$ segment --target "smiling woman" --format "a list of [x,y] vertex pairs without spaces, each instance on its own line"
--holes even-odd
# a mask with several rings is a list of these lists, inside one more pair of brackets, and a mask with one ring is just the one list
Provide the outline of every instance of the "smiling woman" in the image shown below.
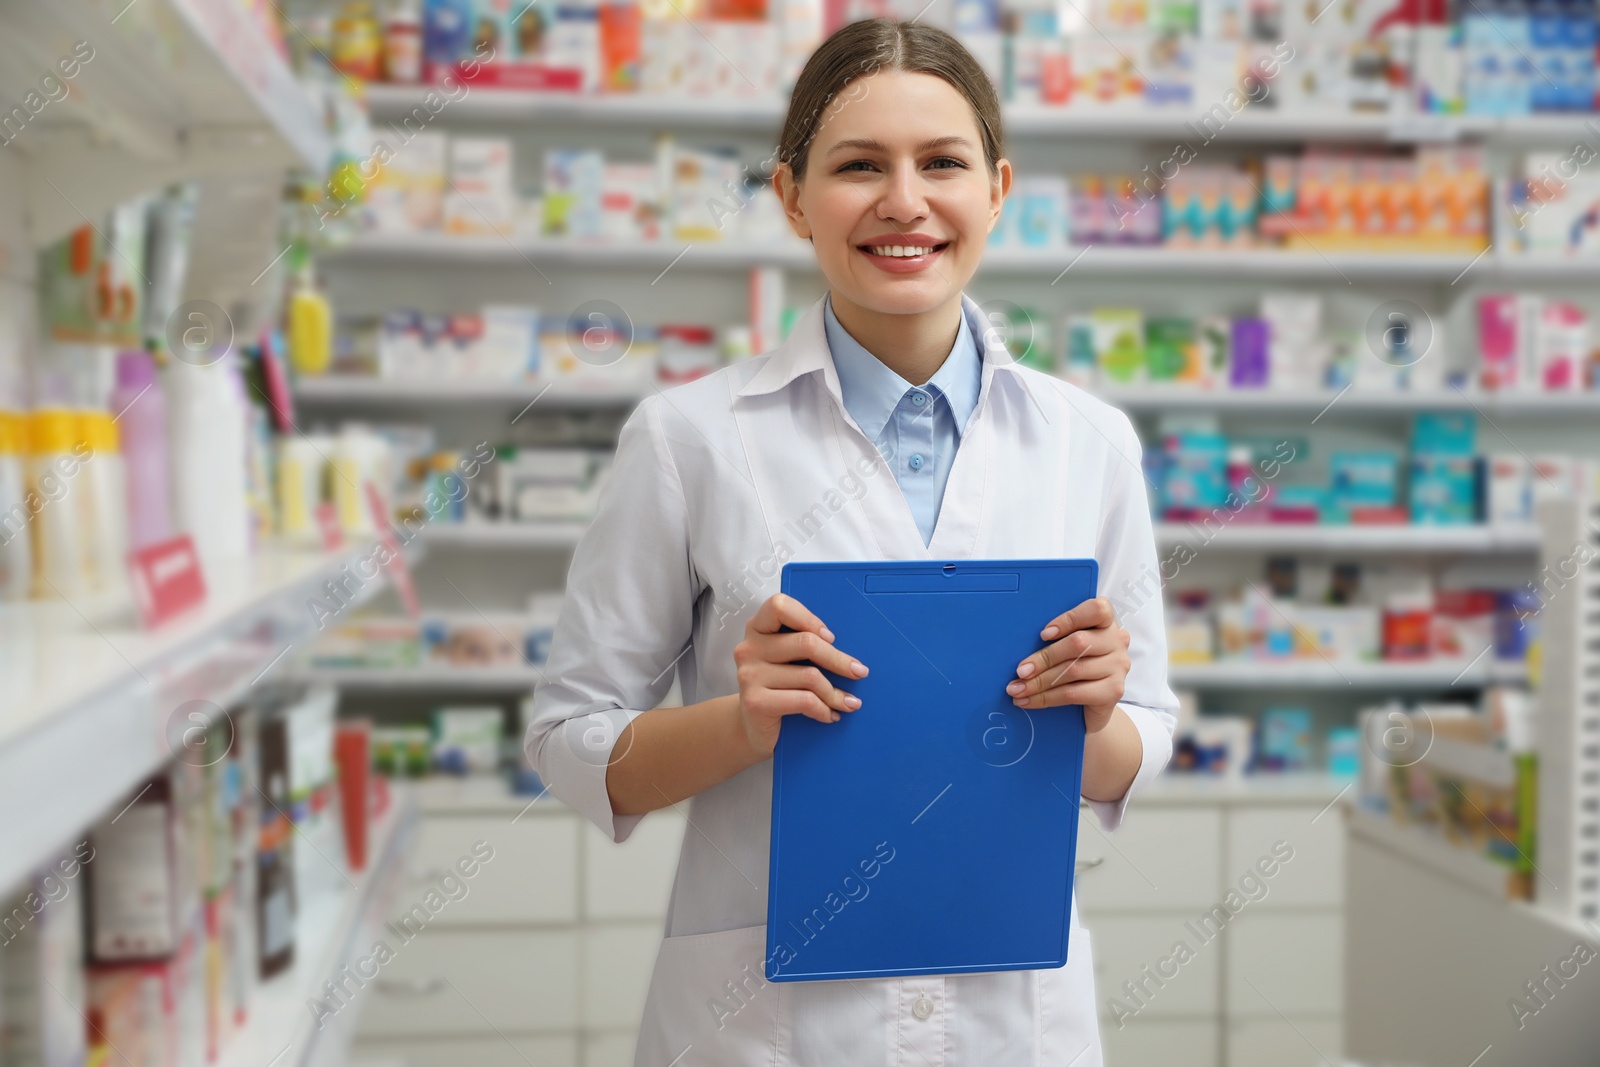
[[[781,590],[781,564],[793,561],[1096,558],[1102,595],[1036,621],[1038,640],[1018,649],[1015,677],[994,679],[994,704],[1084,719],[1082,796],[1107,832],[1119,824],[1130,797],[1168,763],[1176,718],[1159,601],[1123,620],[1103,595],[1157,567],[1137,434],[1126,416],[1070,384],[1015,362],[966,293],[1012,183],[994,90],[973,57],[949,34],[919,24],[870,19],[841,28],[812,55],[796,83],[772,180],[793,231],[810,241],[827,289],[778,348],[644,400],[627,419],[595,518],[575,549],[543,683],[536,690],[525,750],[549,790],[622,842],[648,813],[687,800],[689,822],[635,1052],[636,1067],[693,1061],[711,1067],[844,1067],[923,1060],[931,1067],[1101,1063],[1091,944],[1071,899],[1068,960],[1060,968],[929,975],[911,967],[891,978],[791,982],[766,991],[762,953],[790,931],[767,929],[774,753],[781,731],[825,731],[830,743],[848,744],[860,716],[878,717],[909,736],[941,736],[973,709],[874,697],[867,705],[852,691],[871,669],[838,644],[826,620]],[[838,834],[925,848],[928,834],[955,834],[941,807],[930,811],[817,811]],[[907,920],[874,896],[831,904],[830,938]],[[911,769],[895,787],[931,796],[947,784],[916,781]],[[676,672],[685,705],[661,707]],[[1039,852],[1070,850],[1070,842],[1039,838]],[[1007,887],[994,883],[993,908],[1007,908]]]
[[925,382],[944,361],[961,320],[961,291],[971,279],[1012,182],[1012,167],[1004,157],[1000,106],[994,89],[973,57],[949,35],[927,26],[878,19],[855,23],[839,31],[818,51],[792,97],[783,132],[774,184],[795,233],[811,241],[830,290],[832,311],[847,333],[910,382]]

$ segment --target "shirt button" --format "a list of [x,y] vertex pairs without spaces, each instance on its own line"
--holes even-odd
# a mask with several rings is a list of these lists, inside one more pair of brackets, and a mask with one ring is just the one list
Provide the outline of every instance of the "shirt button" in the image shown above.
[[917,391],[911,392],[911,400],[914,405],[920,407],[926,404],[928,400],[927,394]]
[[919,453],[915,453],[909,457],[909,465],[913,471],[919,471],[924,465],[924,457]]
[[913,1004],[912,1010],[914,1015],[919,1019],[926,1019],[932,1014],[934,1006],[932,1000],[925,995],[920,995]]

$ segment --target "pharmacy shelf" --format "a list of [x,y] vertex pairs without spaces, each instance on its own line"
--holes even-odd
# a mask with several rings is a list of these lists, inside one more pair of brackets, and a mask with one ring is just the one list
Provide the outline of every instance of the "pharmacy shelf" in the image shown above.
[[[1385,114],[1329,110],[1318,112],[1247,109],[1234,116],[1175,108],[1079,108],[1014,104],[1004,106],[1006,134],[1024,137],[1088,136],[1125,140],[1300,142],[1309,140],[1382,141],[1405,143],[1482,139],[1508,143],[1569,146],[1574,139],[1600,132],[1589,128],[1590,116],[1528,116],[1514,120],[1488,117]],[[645,128],[700,128],[774,134],[783,118],[787,101],[780,98],[738,98],[643,94],[591,95],[469,87],[445,92],[424,86],[380,84],[367,89],[374,121],[399,122],[413,115],[447,123],[537,120],[579,126],[606,125]]]
[[[1301,279],[1454,281],[1462,277],[1478,278],[1579,281],[1600,277],[1600,256],[1581,258],[1484,255],[1323,252],[1258,249],[1184,249],[1095,245],[1054,249],[995,248],[985,252],[980,272],[992,275],[1089,276],[1203,276],[1214,279]],[[585,242],[522,236],[372,233],[361,234],[321,254],[321,263],[396,266],[415,262],[522,268],[539,271],[564,267],[631,269],[661,274],[671,270],[727,270],[771,266],[793,269],[816,269],[813,250],[797,238],[762,244],[739,242]]]
[[520,549],[570,549],[575,546],[587,527],[586,521],[515,522],[434,523],[424,527],[422,533],[424,540],[430,547],[441,546],[482,549],[493,548]]
[[[88,601],[15,603],[0,606],[0,892],[16,882],[119,803],[146,777],[183,749],[172,728],[184,726],[190,709],[213,714],[239,699],[260,681],[277,680],[287,650],[315,630],[316,619],[306,601],[322,594],[322,583],[369,553],[369,544],[328,553],[268,548],[249,564],[207,576],[208,596],[202,607],[154,631],[139,630],[127,604]],[[374,593],[385,584],[381,576],[368,582],[359,594]],[[211,707],[190,707],[198,699]]]
[[1403,689],[1422,690],[1481,687],[1490,683],[1526,681],[1527,671],[1524,664],[1499,663],[1488,653],[1475,662],[1447,660],[1408,662],[1342,662],[1307,656],[1290,660],[1225,660],[1202,663],[1176,663],[1169,665],[1169,682],[1174,686],[1217,689]]
[[297,680],[332,684],[338,687],[360,690],[426,690],[468,692],[506,692],[529,691],[543,679],[542,670],[530,665],[495,667],[429,665],[416,667],[344,667],[340,668],[305,666],[292,667],[287,674]]
[[[1137,413],[1190,410],[1221,413],[1317,415],[1326,410],[1329,418],[1358,414],[1407,416],[1427,410],[1479,410],[1492,416],[1564,417],[1600,415],[1600,392],[1546,393],[1532,392],[1490,393],[1474,390],[1381,391],[1352,389],[1342,394],[1329,390],[1213,389],[1153,384],[1140,386],[1090,386],[1091,393],[1126,411]],[[660,387],[645,383],[616,383],[601,374],[585,379],[499,381],[452,378],[435,380],[396,380],[352,375],[300,376],[292,383],[296,399],[313,404],[365,406],[470,405],[496,404],[519,408],[535,402],[542,409],[630,407]]]
[[329,375],[320,377],[298,376],[292,386],[297,400],[310,403],[373,406],[403,406],[451,404],[503,404],[519,408],[536,403],[540,409],[616,407],[630,407],[655,390],[648,384],[625,386],[603,377],[546,382],[534,380],[510,381],[455,379],[427,380],[396,380],[348,375]]
[[1315,551],[1345,553],[1536,553],[1541,543],[1539,527],[1529,524],[1499,526],[1482,524],[1464,526],[1261,524],[1232,520],[1227,524],[1160,523],[1155,527],[1156,542],[1163,548],[1185,545],[1197,551],[1216,549],[1240,551]]
[[[1438,830],[1421,825],[1397,823],[1388,814],[1380,814],[1358,805],[1350,805],[1346,810],[1347,826],[1351,832],[1369,842],[1430,868],[1436,872],[1497,899],[1506,899],[1512,873],[1509,868],[1469,848],[1452,844]],[[1519,901],[1513,901],[1518,906],[1529,907]]]
[[302,87],[246,6],[227,0],[0,0],[8,56],[19,61],[0,63],[0,96],[9,106],[37,93],[39,76],[60,71],[59,61],[87,55],[68,84],[70,95],[46,104],[11,141],[27,161],[25,195],[35,244],[46,245],[127,198],[206,173],[303,167],[321,176],[332,152],[320,104]]
[[404,784],[391,785],[392,804],[369,830],[367,869],[355,873],[342,869],[338,889],[311,898],[297,913],[294,965],[253,990],[247,1023],[221,1051],[216,1067],[327,1067],[344,1062],[360,1008],[359,991],[353,1004],[319,1023],[308,1004],[324,998],[323,983],[338,980],[340,970],[368,953],[388,912],[389,899],[400,884],[406,845],[415,825],[417,805]]
[[1210,389],[1175,385],[1149,384],[1138,386],[1099,386],[1090,388],[1099,397],[1129,412],[1152,412],[1189,410],[1225,413],[1319,415],[1326,410],[1330,418],[1342,414],[1408,414],[1429,410],[1479,410],[1492,415],[1519,416],[1600,416],[1600,392],[1489,392],[1453,389],[1404,391],[1353,388],[1343,391],[1316,389]]

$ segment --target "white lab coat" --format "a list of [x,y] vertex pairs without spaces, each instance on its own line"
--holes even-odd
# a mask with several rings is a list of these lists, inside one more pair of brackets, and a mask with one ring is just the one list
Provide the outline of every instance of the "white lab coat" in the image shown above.
[[[1128,797],[1154,777],[1170,759],[1176,701],[1166,682],[1166,650],[1155,548],[1135,431],[1125,415],[1073,386],[1015,363],[992,337],[986,338],[979,399],[960,443],[931,542],[926,547],[894,476],[844,409],[817,302],[777,350],[644,400],[626,421],[596,516],[574,552],[563,608],[524,744],[549,789],[620,843],[645,816],[612,814],[604,774],[622,725],[665,698],[676,666],[685,704],[738,692],[732,650],[758,605],[777,591],[783,561],[1094,556],[1100,563],[1100,593],[1112,597],[1133,640],[1123,705],[1143,739],[1143,760]],[[636,1049],[635,1067],[853,1067],[1097,1066],[1101,1062],[1090,942],[1073,901],[1068,963],[1060,969],[889,979],[768,983],[763,976],[771,775],[767,760],[680,804],[689,820]],[[1104,831],[1119,825],[1128,796],[1116,803],[1090,802]],[[964,309],[981,331],[985,320],[969,298]]]

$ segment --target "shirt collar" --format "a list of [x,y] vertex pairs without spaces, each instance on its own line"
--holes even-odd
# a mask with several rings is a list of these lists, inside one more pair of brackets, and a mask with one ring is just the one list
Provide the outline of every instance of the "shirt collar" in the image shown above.
[[[907,392],[915,387],[858,343],[838,320],[827,297],[824,301],[824,331],[836,369],[845,408],[868,438],[876,441]],[[976,404],[981,378],[981,362],[966,315],[962,314],[953,348],[929,381],[922,387],[925,392],[947,398],[959,434]]]
[[[788,338],[765,358],[735,394],[740,398],[769,394],[785,388],[802,375],[820,372],[826,387],[843,408],[843,403],[838,374],[826,337],[825,297],[815,302],[796,322]],[[982,379],[975,405],[981,405],[994,375],[999,373],[1016,382],[1036,406],[1039,402],[1024,371],[1005,347],[998,331],[985,328],[987,322],[980,307],[970,297],[963,295],[962,300],[965,321],[979,324],[973,335],[983,359]]]

